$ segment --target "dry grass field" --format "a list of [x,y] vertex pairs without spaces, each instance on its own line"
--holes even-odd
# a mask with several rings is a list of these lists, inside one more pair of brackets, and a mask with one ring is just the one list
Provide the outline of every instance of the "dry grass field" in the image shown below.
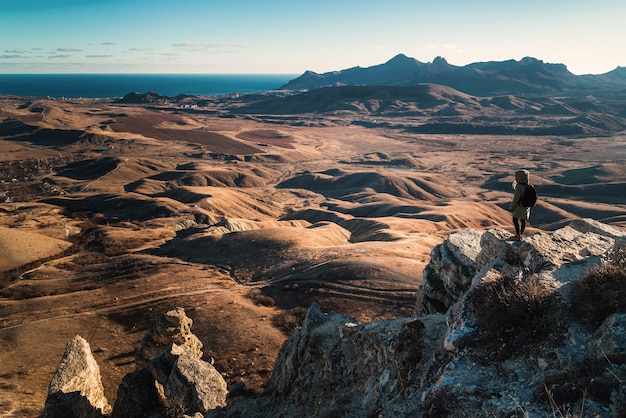
[[203,341],[205,358],[212,357],[229,384],[241,381],[252,391],[261,391],[269,378],[278,349],[311,303],[318,302],[325,311],[342,311],[363,322],[413,314],[414,295],[433,246],[441,242],[448,233],[459,228],[512,228],[508,209],[515,169],[528,168],[541,199],[532,212],[528,232],[556,229],[576,217],[590,217],[622,228],[626,227],[626,134],[582,137],[415,133],[381,124],[354,123],[355,113],[341,111],[325,118],[315,113],[275,119],[237,115],[225,116],[219,102],[210,102],[206,111],[182,112],[174,106],[150,107],[99,100],[33,100],[1,98],[0,111],[0,416],[37,416],[43,407],[48,385],[69,339],[78,333],[89,341],[102,371],[107,398],[113,404],[121,377],[134,369],[134,353],[140,340],[158,315],[180,305],[194,321],[193,331]]

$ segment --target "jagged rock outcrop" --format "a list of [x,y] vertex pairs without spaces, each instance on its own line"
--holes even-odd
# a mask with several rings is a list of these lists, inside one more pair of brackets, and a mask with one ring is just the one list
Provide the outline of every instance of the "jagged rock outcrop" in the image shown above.
[[68,417],[85,418],[109,416],[123,418],[201,416],[212,409],[226,406],[227,385],[221,374],[210,364],[202,359],[201,342],[191,331],[192,320],[187,316],[183,308],[177,308],[162,314],[143,339],[141,348],[136,355],[136,371],[125,376],[118,389],[115,405],[112,409],[105,397],[98,366],[91,353],[89,344],[78,335],[69,342],[60,364],[51,382],[43,416],[47,418],[64,418]]
[[136,364],[138,369],[144,368],[149,364],[151,360],[157,357],[173,343],[181,346],[195,355],[198,359],[202,357],[202,342],[190,331],[194,321],[187,316],[183,308],[175,308],[158,317],[156,323],[142,339],[140,349],[136,354]]
[[105,396],[98,365],[92,354],[89,344],[85,339],[77,335],[67,343],[65,351],[58,367],[50,383],[44,410],[42,414],[42,418],[54,418],[58,417],[71,418],[98,418],[110,413],[111,408]]
[[113,417],[134,417],[183,416],[184,414],[205,413],[209,410],[226,405],[227,385],[221,374],[210,364],[202,359],[202,344],[195,334],[191,333],[192,319],[187,316],[183,308],[175,308],[158,317],[155,324],[142,339],[141,346],[136,355],[137,371],[126,375],[118,389],[117,397],[113,410]]
[[[462,289],[462,296],[445,311],[449,328],[443,347],[455,356],[442,370],[438,380],[424,396],[424,404],[450,416],[459,416],[450,411],[491,411],[506,415],[524,413],[533,416],[548,416],[550,407],[583,411],[586,416],[621,417],[626,406],[621,381],[626,374],[624,354],[626,342],[622,337],[623,313],[609,313],[600,327],[594,330],[585,325],[586,319],[576,316],[581,310],[575,305],[581,303],[581,284],[594,268],[605,263],[610,253],[624,254],[626,241],[624,232],[589,219],[582,219],[552,233],[537,233],[520,242],[510,240],[507,231],[495,230],[482,233],[479,246],[465,252],[477,255],[466,262],[466,266],[476,271],[468,288],[464,288],[468,277],[458,277],[445,283],[453,283],[456,294]],[[429,303],[438,296],[428,290],[441,280],[436,271],[424,277],[425,282],[418,293],[418,300],[425,304],[417,310],[428,311],[440,305]],[[462,270],[457,258],[447,260]],[[456,241],[469,231],[460,231]],[[617,298],[625,296],[614,289]],[[583,294],[582,298],[593,297]]]
[[575,267],[582,271],[586,262],[594,263],[598,261],[592,257],[601,255],[613,246],[616,238],[625,234],[621,231],[591,219],[581,219],[573,221],[567,226],[551,233],[537,233],[521,241],[511,241],[512,234],[502,229],[495,229],[483,233],[472,229],[465,229],[453,233],[441,244],[435,247],[431,253],[431,261],[424,271],[422,285],[418,291],[417,314],[444,313],[466,292],[474,281],[496,265],[501,264],[503,268],[523,266],[530,273],[555,270],[566,264],[565,271],[556,271],[557,276],[562,273],[575,278],[576,274],[570,270]]
[[[273,394],[289,400],[277,413],[283,414],[291,410],[307,409],[316,416],[333,415],[343,416],[348,411],[360,410],[372,414],[379,413],[384,409],[386,415],[393,410],[392,405],[417,376],[425,375],[433,365],[434,353],[439,350],[444,323],[440,317],[424,317],[419,319],[403,318],[382,323],[364,324],[342,314],[324,315],[316,304],[309,309],[303,324],[282,348],[279,354],[269,388]],[[360,393],[358,397],[353,396],[355,392]]]
[[157,382],[157,388],[167,409],[173,411],[189,414],[198,412],[205,413],[214,408],[226,406],[227,384],[219,372],[210,364],[197,358],[191,351],[172,343],[168,350],[164,351],[160,356],[152,361],[148,367]]
[[240,397],[230,397],[228,409],[211,411],[206,417],[233,416],[257,417],[280,416],[408,416],[419,416],[423,411],[418,399],[408,403],[406,395],[423,377],[433,374],[441,364],[440,353],[447,327],[443,315],[426,316],[418,319],[402,318],[376,323],[360,323],[346,315],[338,313],[324,314],[316,303],[309,308],[301,327],[295,331],[280,350],[267,392],[267,396],[251,399]]
[[466,229],[456,233],[451,234],[447,240],[435,247],[431,252],[430,262],[425,268],[423,274],[423,284],[417,298],[418,315],[431,313],[444,312],[456,301],[469,286],[478,268],[475,261],[481,249],[480,242],[482,235],[478,230]]
[[[578,221],[551,233],[538,233],[516,242],[507,231],[496,229],[484,232],[469,230],[455,232],[435,250],[418,293],[417,318],[401,318],[375,323],[359,323],[342,314],[323,314],[317,305],[311,307],[301,328],[295,331],[281,349],[267,392],[258,397],[230,396],[227,408],[209,411],[205,417],[247,417],[308,415],[354,417],[384,416],[407,417],[529,416],[566,416],[573,413],[581,416],[622,417],[626,411],[626,392],[622,383],[626,377],[626,237],[623,231],[587,219]],[[604,271],[600,267],[616,265],[617,269]]]

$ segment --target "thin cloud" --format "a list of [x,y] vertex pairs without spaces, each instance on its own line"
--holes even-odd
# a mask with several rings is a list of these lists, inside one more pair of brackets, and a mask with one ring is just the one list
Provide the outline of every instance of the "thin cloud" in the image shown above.
[[196,50],[218,49],[221,48],[245,48],[249,47],[245,44],[240,44],[218,43],[210,43],[188,42],[182,42],[180,43],[176,43],[171,46],[178,48],[182,48]]
[[116,45],[116,43],[112,42],[102,42],[101,45]]
[[70,56],[72,55],[64,54],[58,54],[56,55],[51,55],[47,57],[50,59],[64,59],[72,57]]
[[182,48],[199,48],[204,47],[205,44],[194,42],[183,42],[181,43],[177,43],[172,45],[173,47]]
[[56,51],[61,52],[82,52],[82,50],[73,48],[57,48]]
[[23,49],[14,49],[12,50],[7,50],[3,51],[6,53],[15,54],[23,54],[27,53],[27,51]]
[[107,55],[103,54],[101,55],[86,55],[87,58],[110,58],[114,56],[112,55]]
[[10,59],[25,58],[29,58],[22,55],[16,54],[10,54],[8,55],[0,55],[0,59]]

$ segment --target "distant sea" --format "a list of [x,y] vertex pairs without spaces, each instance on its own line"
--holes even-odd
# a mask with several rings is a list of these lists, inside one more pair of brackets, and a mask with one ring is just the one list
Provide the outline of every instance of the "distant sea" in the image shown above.
[[184,94],[208,96],[216,96],[234,93],[252,93],[278,89],[289,81],[297,77],[297,75],[253,75],[227,74],[223,75],[209,74],[0,74],[0,95],[10,95],[61,98],[111,98],[122,97],[131,92],[144,93],[152,91],[163,96],[175,96],[179,94]]

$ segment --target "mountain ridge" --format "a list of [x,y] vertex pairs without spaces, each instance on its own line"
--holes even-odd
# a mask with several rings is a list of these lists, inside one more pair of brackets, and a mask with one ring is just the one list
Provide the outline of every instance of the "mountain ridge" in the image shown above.
[[619,67],[607,73],[598,75],[576,75],[570,72],[564,64],[552,64],[533,57],[525,57],[520,60],[493,61],[477,62],[462,66],[450,65],[445,58],[438,56],[432,62],[426,63],[399,53],[385,63],[367,67],[358,66],[342,70],[322,73],[317,73],[309,70],[281,87],[280,90],[309,90],[325,87],[356,85],[392,85],[405,86],[425,83],[440,84],[448,86],[468,94],[484,96],[488,95],[515,94],[533,95],[557,93],[588,93],[592,91],[608,93],[616,89],[626,89],[626,68]]
[[[622,100],[609,98],[599,99],[592,94],[587,97],[569,96],[543,96],[525,97],[521,94],[506,94],[490,96],[475,96],[445,85],[424,83],[413,85],[347,85],[317,88],[288,95],[270,95],[255,97],[244,104],[230,109],[234,114],[250,114],[296,115],[300,114],[344,116],[349,115],[355,118],[352,123],[367,126],[383,125],[389,128],[401,129],[414,133],[435,133],[521,135],[546,135],[567,136],[604,135],[626,130],[626,105]],[[419,123],[398,119],[404,117],[423,118]]]

